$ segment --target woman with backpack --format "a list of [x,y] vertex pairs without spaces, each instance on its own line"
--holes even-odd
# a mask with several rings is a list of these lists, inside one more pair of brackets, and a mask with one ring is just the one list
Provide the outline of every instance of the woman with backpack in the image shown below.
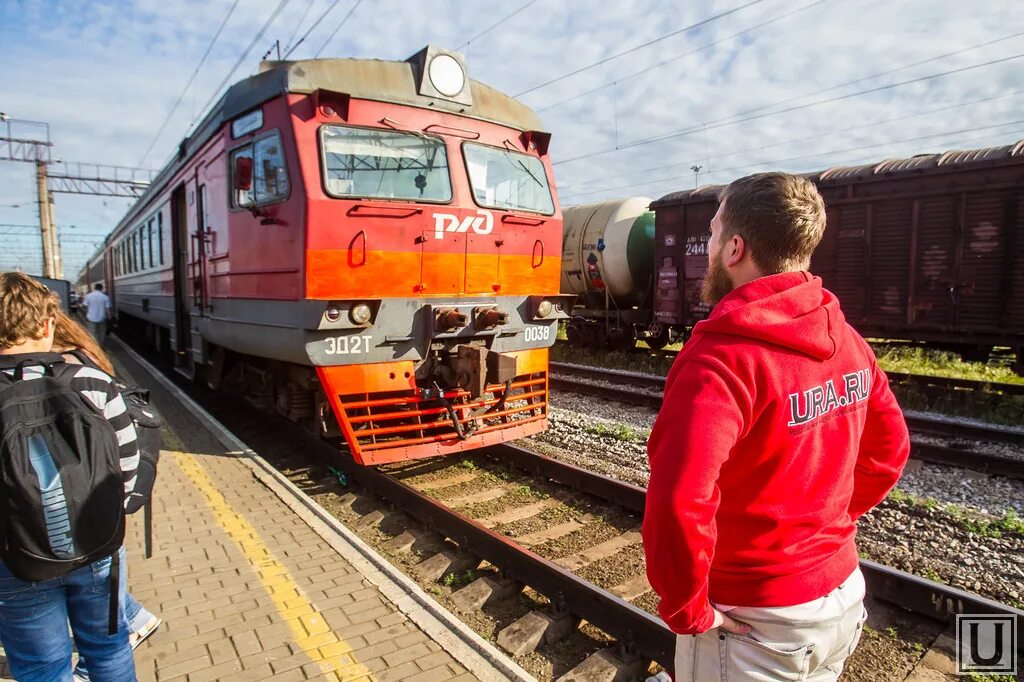
[[[157,459],[160,447],[160,436],[159,427],[163,424],[151,406],[138,400],[138,393],[116,379],[116,372],[108,357],[88,331],[62,311],[57,311],[53,351],[61,353],[66,362],[96,367],[112,377],[123,395],[130,415],[135,423],[140,453],[140,461],[135,488],[126,505],[126,512],[133,513],[148,501],[155,479]],[[129,626],[129,643],[133,651],[162,624],[162,619],[146,609],[126,590],[125,601],[125,611]],[[74,672],[75,680],[89,680],[88,668],[81,656]],[[150,414],[142,414],[143,409]]]
[[98,369],[71,364],[53,350],[59,299],[46,287],[20,272],[0,273],[0,536],[0,636],[12,675],[20,681],[66,680],[71,674],[72,636],[97,682],[135,681],[134,663],[123,606],[125,504],[135,486],[140,456],[135,428],[123,397],[111,377]]

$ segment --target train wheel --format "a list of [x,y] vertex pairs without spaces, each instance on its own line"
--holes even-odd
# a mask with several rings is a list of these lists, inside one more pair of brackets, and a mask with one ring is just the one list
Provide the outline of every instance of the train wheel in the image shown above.
[[579,347],[585,345],[587,341],[585,333],[576,326],[570,322],[566,328],[566,336],[570,345]]
[[993,347],[984,345],[967,345],[961,347],[960,354],[964,362],[975,362],[988,363]]
[[605,339],[605,344],[609,350],[617,352],[626,352],[635,348],[636,341],[632,334],[618,327],[613,327],[607,333]]
[[662,325],[655,322],[648,331],[648,335],[643,339],[652,350],[662,350],[668,343],[670,339],[670,335],[668,327]]

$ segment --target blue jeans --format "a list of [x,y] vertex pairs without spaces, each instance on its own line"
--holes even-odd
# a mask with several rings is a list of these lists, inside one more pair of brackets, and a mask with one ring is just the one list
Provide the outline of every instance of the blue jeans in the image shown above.
[[[128,628],[124,607],[124,596],[126,589],[126,572],[121,570],[119,628],[115,635],[108,634],[110,558],[97,561],[62,577],[36,583],[25,582],[17,578],[0,562],[0,639],[3,643],[12,675],[21,682],[65,682],[71,679],[72,643],[67,631],[69,621],[77,650],[89,660],[91,678],[96,682],[135,681],[134,659],[128,641]],[[125,554],[123,546],[120,551],[121,566],[125,567]]]
[[[135,633],[141,630],[153,618],[153,614],[146,609],[134,598],[130,592],[124,593],[124,609],[129,628],[129,633]],[[74,670],[74,674],[83,679],[92,681],[85,656],[80,654]],[[123,566],[121,570],[125,570]]]

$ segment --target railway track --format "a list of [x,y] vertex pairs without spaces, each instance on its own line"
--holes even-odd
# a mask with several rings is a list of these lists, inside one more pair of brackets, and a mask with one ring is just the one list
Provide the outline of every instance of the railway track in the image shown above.
[[[440,534],[440,544],[449,548],[427,556],[415,566],[434,579],[486,563],[501,572],[478,578],[451,595],[461,603],[480,606],[495,596],[517,594],[524,585],[551,601],[543,612],[530,611],[498,633],[498,642],[507,648],[525,640],[525,648],[551,643],[575,631],[582,619],[618,642],[619,664],[640,674],[651,660],[668,668],[672,666],[674,636],[658,618],[634,601],[649,589],[641,565],[624,584],[600,586],[580,575],[601,556],[617,561],[627,547],[639,545],[638,523],[642,520],[646,490],[512,445],[497,445],[479,452],[472,461],[510,472],[508,477],[459,500],[438,500],[438,493],[476,478],[477,467],[460,467],[458,461],[413,462],[381,469],[363,468],[340,454],[335,445],[319,440],[287,421],[260,413],[239,398],[201,389],[173,375],[167,377],[186,390],[219,420],[274,463],[275,453],[300,451],[312,463],[305,483],[320,486],[329,465],[339,474],[387,502],[387,506],[361,510],[356,526],[385,525],[388,516],[398,513],[419,521],[423,533]],[[568,556],[555,556],[544,551],[545,544],[572,532],[573,523],[543,525],[528,536],[512,537],[500,530],[506,526],[498,516],[481,517],[478,503],[492,498],[491,485],[499,491],[498,496],[512,494],[525,486],[542,492],[536,505],[513,505],[505,519],[528,519],[552,505],[544,499],[565,500],[579,496],[598,502],[602,518],[616,512],[635,520],[634,526],[616,531],[595,546],[579,548]],[[950,624],[957,613],[1012,614],[1024,628],[1024,611],[869,561],[861,561],[870,595],[921,616]],[[396,528],[406,530],[392,541],[412,545],[414,540],[403,540],[410,524],[402,520]],[[599,657],[607,664],[610,654],[602,648],[583,663]],[[360,496],[349,494],[349,505]]]
[[[1024,459],[997,455],[978,449],[978,441],[1024,447],[1024,434],[1017,430],[960,421],[915,415],[908,415],[906,419],[912,434],[947,440],[944,444],[914,439],[912,456],[918,459],[1016,478],[1024,480]],[[652,375],[564,363],[552,362],[549,382],[552,388],[575,392],[657,409],[661,407],[665,378]]]

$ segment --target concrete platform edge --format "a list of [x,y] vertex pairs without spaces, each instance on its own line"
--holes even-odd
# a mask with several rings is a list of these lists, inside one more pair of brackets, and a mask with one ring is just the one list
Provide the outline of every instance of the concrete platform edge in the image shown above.
[[112,341],[142,366],[167,390],[177,399],[189,406],[195,417],[204,423],[226,448],[238,452],[239,459],[251,468],[255,477],[307,523],[310,527],[379,589],[397,608],[471,672],[482,680],[498,680],[496,672],[511,680],[536,681],[533,676],[459,620],[411,580],[298,488],[175,385],[119,339],[112,337]]

